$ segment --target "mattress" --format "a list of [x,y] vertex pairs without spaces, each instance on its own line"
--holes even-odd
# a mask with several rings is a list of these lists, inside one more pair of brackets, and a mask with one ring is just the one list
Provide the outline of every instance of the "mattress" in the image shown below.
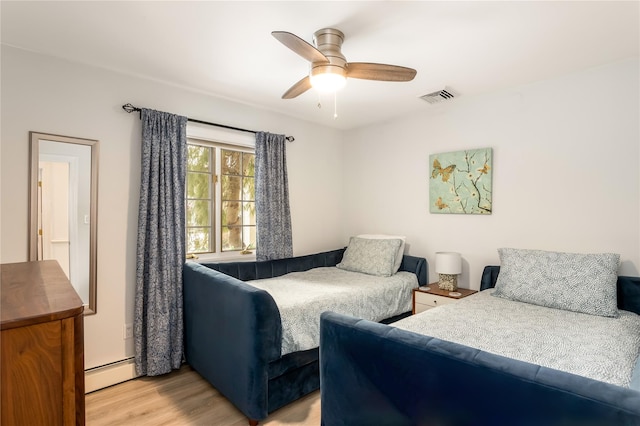
[[440,306],[394,323],[395,327],[468,346],[495,354],[571,373],[620,386],[636,388],[638,380],[640,359],[640,315],[622,310],[618,318],[604,317],[544,307],[490,296],[494,289],[489,289],[460,300],[456,303]]
[[335,267],[321,267],[302,272],[294,272],[278,277],[259,280],[247,281],[248,284],[266,291],[272,296],[280,312],[282,327],[282,340],[281,355],[293,352],[307,350],[319,346],[320,313],[328,310],[362,318],[377,322],[411,310],[412,298],[412,289],[418,287],[418,280],[414,273],[401,271],[389,277],[381,277],[343,270]]

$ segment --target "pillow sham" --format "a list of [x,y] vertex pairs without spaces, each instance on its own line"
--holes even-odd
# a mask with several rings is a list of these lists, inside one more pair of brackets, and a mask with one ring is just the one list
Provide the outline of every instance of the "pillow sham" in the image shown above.
[[600,316],[611,317],[618,317],[617,298],[617,272],[619,264],[619,254],[608,253],[588,254],[568,253],[507,248],[498,249],[501,265],[493,296],[537,305]]
[[405,247],[405,243],[406,237],[404,236],[399,236],[380,234],[362,234],[357,236],[358,238],[373,239],[401,239],[401,244],[396,254],[395,260],[394,269],[393,273],[396,273],[399,269],[402,262]]
[[345,270],[379,276],[390,276],[394,274],[395,260],[398,249],[401,244],[401,239],[369,239],[365,238],[351,237],[349,244],[346,249],[341,262],[335,266],[339,268]]

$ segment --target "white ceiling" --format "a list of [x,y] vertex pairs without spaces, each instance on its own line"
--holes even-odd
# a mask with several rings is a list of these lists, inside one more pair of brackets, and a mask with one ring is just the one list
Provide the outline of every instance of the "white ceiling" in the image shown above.
[[[238,101],[340,129],[354,128],[435,107],[418,98],[448,85],[465,97],[548,78],[626,58],[640,56],[640,10],[638,1],[615,2],[545,1],[520,2],[396,1],[256,1],[217,1],[41,2],[2,0],[1,5],[1,40],[4,44],[143,77]],[[333,27],[345,32],[343,52],[349,61],[386,63],[416,68],[417,76],[411,83],[379,82],[351,79],[338,96],[338,119],[333,121],[333,97],[322,98],[323,108],[317,109],[318,97],[312,90],[292,100],[282,100],[281,96],[290,86],[308,73],[308,63],[269,35],[274,29],[292,32],[311,43],[313,32],[324,27]]]

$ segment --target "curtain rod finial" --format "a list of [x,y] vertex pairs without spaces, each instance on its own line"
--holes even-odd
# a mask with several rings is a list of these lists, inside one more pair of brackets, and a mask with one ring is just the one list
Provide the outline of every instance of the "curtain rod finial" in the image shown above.
[[122,107],[126,112],[130,113],[136,111],[140,111],[140,108],[138,108],[134,106],[130,103],[128,103],[122,106]]

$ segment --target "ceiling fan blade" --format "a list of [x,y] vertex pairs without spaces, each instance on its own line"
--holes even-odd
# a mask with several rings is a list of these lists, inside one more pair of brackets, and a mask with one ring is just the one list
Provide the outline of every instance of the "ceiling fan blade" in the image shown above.
[[290,88],[282,95],[282,99],[291,99],[296,97],[300,95],[308,90],[312,87],[309,77],[305,75],[305,77],[296,83]]
[[416,74],[416,70],[410,68],[385,64],[370,63],[354,62],[347,64],[347,77],[370,80],[389,81],[412,81]]
[[274,31],[270,34],[287,47],[305,59],[311,62],[329,62],[326,56],[313,46],[304,40],[292,33],[283,31]]

